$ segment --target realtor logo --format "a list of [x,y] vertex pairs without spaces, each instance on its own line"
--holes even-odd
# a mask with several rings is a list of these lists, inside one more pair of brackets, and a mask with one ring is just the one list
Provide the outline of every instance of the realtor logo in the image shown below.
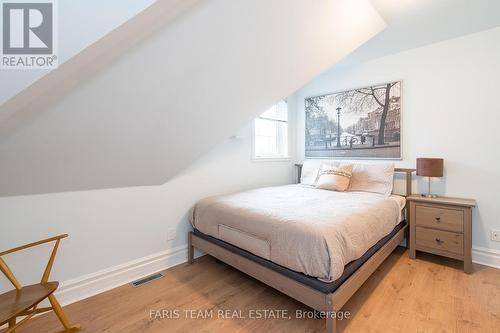
[[46,68],[53,68],[57,67],[56,42],[56,29],[55,4],[53,0],[39,1],[35,0],[29,2],[19,1],[6,1],[2,2],[2,11],[1,15],[2,21],[2,38],[1,69],[23,69]]

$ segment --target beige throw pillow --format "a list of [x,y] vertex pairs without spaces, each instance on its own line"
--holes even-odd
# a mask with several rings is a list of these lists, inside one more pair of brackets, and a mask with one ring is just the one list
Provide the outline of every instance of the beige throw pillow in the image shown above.
[[345,191],[348,189],[350,181],[352,175],[352,171],[353,165],[349,164],[333,165],[323,164],[320,169],[318,175],[316,182],[316,188],[335,191]]

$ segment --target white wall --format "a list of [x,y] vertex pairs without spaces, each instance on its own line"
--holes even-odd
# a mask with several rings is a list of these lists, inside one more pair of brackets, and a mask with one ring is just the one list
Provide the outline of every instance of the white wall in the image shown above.
[[[69,1],[57,1],[59,26],[58,35],[59,38],[58,47],[59,64],[61,64],[111,31],[156,1],[157,0],[73,0]],[[39,70],[9,70],[1,71],[0,76],[0,104],[1,104],[49,72],[49,70]]]
[[[206,154],[177,176],[164,185],[61,193],[0,198],[0,250],[61,233],[69,233],[70,237],[61,243],[61,250],[54,269],[53,279],[65,281],[159,252],[187,244],[188,220],[189,212],[196,200],[208,196],[263,186],[292,183],[294,172],[292,162],[252,162],[251,157],[252,125],[250,124],[237,133],[238,139],[228,139]],[[38,281],[44,268],[40,264],[49,254],[49,247],[8,257],[8,263],[12,263],[12,268],[26,283]],[[177,228],[177,240],[167,242],[167,228]],[[0,290],[12,289],[3,276],[0,280]],[[290,125],[293,142],[293,118]]]
[[308,0],[239,0],[198,1],[169,24],[165,17],[173,7],[183,7],[187,0],[163,0],[155,3],[108,36],[101,47],[109,54],[122,50],[120,40],[133,39],[152,26],[157,29],[125,52],[119,53],[111,64],[95,69],[104,55],[95,55],[97,60],[77,66],[86,52],[81,53],[0,107],[0,196],[7,196],[163,184],[189,165],[197,158],[261,112],[299,88],[384,28],[385,24],[367,0],[318,0],[313,3]]
[[[80,67],[70,79],[48,86],[43,83],[77,58],[71,60],[34,84],[39,92],[52,91],[48,94],[20,94],[1,106],[10,116],[0,125],[0,195],[0,236],[0,250],[60,233],[70,233],[70,238],[64,241],[52,278],[65,281],[186,244],[189,210],[199,198],[251,188],[292,182],[294,173],[292,162],[251,162],[251,126],[247,125],[240,134],[244,139],[227,140],[237,129],[277,101],[296,89],[384,28],[385,24],[367,0],[323,0],[313,5],[308,0],[242,1],[219,0],[200,2],[167,25],[91,77],[86,77]],[[24,255],[9,258],[14,271],[19,272],[23,283],[36,282],[41,271],[42,253],[29,251]],[[167,7],[160,4],[177,1],[158,1],[124,26],[144,24],[144,18],[153,17],[155,24],[165,19],[156,9]],[[167,243],[168,227],[177,228],[177,239]],[[137,179],[123,182],[130,170]],[[65,90],[65,82],[70,82],[71,90]],[[9,288],[2,279],[0,289]],[[9,191],[10,185],[23,191]],[[156,186],[130,186],[164,184]]]
[[[496,28],[362,63],[354,67],[333,68],[315,79],[297,92],[294,97],[297,102],[297,125],[298,159],[302,160],[304,156],[304,97],[396,80],[403,79],[403,160],[395,163],[402,166],[414,167],[416,157],[442,157],[445,161],[445,177],[432,186],[438,194],[451,196],[475,198],[479,204],[473,215],[473,247],[500,251],[500,243],[490,241],[489,231],[493,228],[500,229],[500,208],[498,204],[498,191],[500,187],[500,153],[499,142],[500,104],[498,100],[500,69],[500,28]],[[426,181],[419,178],[417,191],[422,192],[426,191]]]

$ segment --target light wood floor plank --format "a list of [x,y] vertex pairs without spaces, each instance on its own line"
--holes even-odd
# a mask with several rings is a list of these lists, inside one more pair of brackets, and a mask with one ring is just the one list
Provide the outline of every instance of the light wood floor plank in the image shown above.
[[[184,264],[165,271],[165,277],[136,289],[126,285],[65,307],[66,312],[72,321],[82,323],[83,332],[142,332],[146,333],[175,332],[274,332],[324,332],[324,319],[276,319],[272,320],[230,319],[186,319],[181,311],[181,319],[150,319],[150,310],[175,309],[212,310],[215,314],[220,310],[241,310],[244,315],[254,309],[286,309],[293,316],[296,310],[309,311],[307,307],[224,264],[217,264],[213,258],[203,256],[192,265]],[[349,333],[360,332],[500,332],[500,270],[474,264],[474,274],[468,275],[463,273],[460,262],[420,253],[417,260],[410,260],[407,251],[399,247],[370,278],[345,306],[343,310],[352,312],[352,319],[339,321],[338,327],[341,332]],[[56,317],[50,314],[35,319],[18,333],[50,332],[59,329]]]

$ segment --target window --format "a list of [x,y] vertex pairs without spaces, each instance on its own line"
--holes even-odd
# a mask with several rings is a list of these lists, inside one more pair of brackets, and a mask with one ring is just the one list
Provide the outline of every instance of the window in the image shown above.
[[254,159],[279,159],[288,158],[288,111],[287,102],[284,100],[273,106],[256,119],[254,125]]

